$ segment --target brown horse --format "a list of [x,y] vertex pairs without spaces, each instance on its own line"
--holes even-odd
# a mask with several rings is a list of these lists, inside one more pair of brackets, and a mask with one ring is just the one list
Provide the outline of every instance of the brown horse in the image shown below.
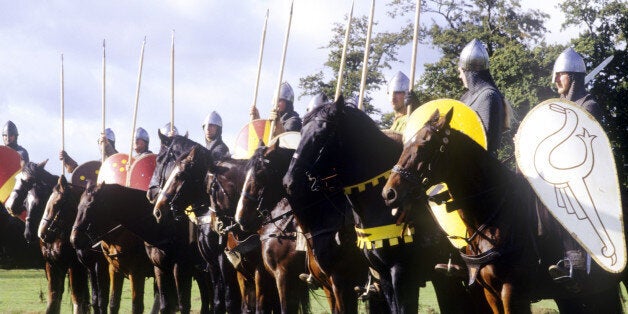
[[[51,243],[39,241],[41,251],[45,261],[46,274],[48,281],[48,296],[47,313],[59,313],[63,293],[66,274],[69,274],[72,301],[75,313],[88,313],[90,301],[88,285],[88,272],[78,259],[76,251],[66,239],[56,239]],[[59,177],[51,174],[44,169],[46,161],[39,164],[31,162],[25,164],[6,203],[7,210],[13,215],[19,215],[18,207],[21,209],[28,193],[27,215],[24,234],[27,241],[32,243],[36,241],[37,229],[43,214],[46,203]]]
[[89,246],[113,233],[120,225],[127,229],[146,242],[146,251],[153,266],[159,292],[160,312],[169,313],[179,310],[183,313],[190,313],[191,281],[192,274],[196,276],[201,294],[201,312],[208,314],[210,310],[208,288],[206,280],[194,266],[198,257],[189,253],[194,251],[189,245],[187,234],[188,224],[177,226],[179,228],[166,228],[157,224],[152,215],[152,206],[147,200],[143,191],[125,187],[115,184],[100,184],[96,186],[90,184],[82,195],[78,207],[78,213],[74,222],[71,238],[73,244],[79,247]]
[[[233,217],[238,198],[245,176],[245,169],[247,161],[228,159],[214,164],[208,150],[199,145],[194,145],[189,152],[180,157],[157,198],[154,210],[155,216],[164,223],[185,217],[184,212],[186,208],[191,207],[195,215],[207,218],[200,218],[197,222],[208,219],[213,232],[223,236],[226,243],[227,254],[236,270],[242,299],[241,312],[261,311],[263,312],[278,311],[278,302],[272,302],[277,292],[273,290],[272,279],[263,267],[259,236],[255,233],[240,231]],[[223,263],[222,268],[229,267]]]
[[535,196],[526,180],[510,171],[470,138],[449,126],[453,113],[453,108],[443,117],[436,111],[425,125],[412,138],[406,145],[381,195],[392,206],[408,199],[426,199],[425,189],[434,184],[446,182],[453,200],[452,205],[459,209],[459,213],[467,228],[466,249],[461,254],[467,264],[471,282],[477,278],[494,313],[530,312],[530,302],[541,298],[554,297],[561,312],[576,313],[611,313],[622,312],[619,300],[617,278],[604,273],[599,267],[592,265],[591,281],[577,295],[552,282],[547,273],[548,261],[555,261],[554,257],[547,258],[544,252],[562,252],[559,246],[553,246],[556,238],[548,235],[540,236],[538,226],[549,227],[545,217],[538,217],[534,204]]

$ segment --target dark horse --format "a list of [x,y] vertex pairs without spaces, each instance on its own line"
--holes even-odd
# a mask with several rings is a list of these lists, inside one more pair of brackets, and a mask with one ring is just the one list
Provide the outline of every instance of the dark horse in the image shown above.
[[[46,205],[37,233],[38,237],[45,243],[54,245],[57,242],[61,242],[68,243],[72,225],[77,213],[78,200],[84,189],[80,187],[72,186],[68,183],[64,176],[61,176],[53,190]],[[78,249],[77,254],[79,259],[88,269],[92,291],[92,307],[95,313],[107,313],[107,305],[109,301],[110,280],[109,263],[100,249],[88,249],[84,250]],[[117,312],[115,305],[112,303],[112,314]],[[121,284],[118,292],[116,293],[121,294]]]
[[42,268],[44,264],[38,243],[27,243],[23,235],[25,228],[24,222],[19,218],[11,216],[2,203],[0,201],[0,268],[6,269],[21,268]]
[[[418,311],[419,286],[424,285],[426,280],[431,280],[434,286],[441,311],[459,313],[473,311],[470,298],[460,281],[455,281],[433,271],[433,267],[439,259],[445,259],[453,250],[444,235],[432,222],[432,218],[426,213],[411,218],[402,211],[396,211],[397,215],[393,216],[381,197],[381,188],[402,150],[401,145],[382,132],[366,113],[353,107],[345,105],[341,98],[336,102],[319,106],[305,116],[301,141],[283,181],[294,209],[299,209],[296,216],[306,215],[310,217],[326,215],[312,209],[312,205],[334,193],[343,197],[348,197],[356,216],[356,227],[358,243],[373,269],[379,273],[381,290],[392,312],[414,313]],[[331,179],[340,182],[345,188],[339,192],[328,191],[325,186]],[[321,191],[313,197],[311,190]]]
[[593,265],[590,277],[596,279],[583,286],[581,293],[573,294],[552,282],[547,273],[548,263],[543,252],[563,252],[559,247],[552,247],[555,238],[549,229],[542,238],[538,233],[540,227],[551,228],[546,218],[538,216],[534,205],[535,195],[524,178],[510,171],[473,140],[449,126],[453,113],[453,108],[443,117],[436,111],[428,121],[407,144],[382,193],[388,204],[395,205],[406,199],[426,198],[425,188],[443,181],[447,184],[455,205],[467,227],[466,249],[461,254],[467,263],[471,280],[476,279],[483,286],[485,295],[495,313],[530,312],[530,302],[541,298],[554,297],[561,312],[574,313],[621,313],[621,305],[618,298],[617,280]]
[[[221,236],[229,252],[229,256],[236,268],[242,301],[241,312],[261,311],[278,311],[278,302],[271,302],[276,295],[270,276],[263,268],[259,236],[255,233],[241,231],[235,223],[234,216],[237,203],[245,176],[246,160],[228,159],[214,163],[208,150],[196,143],[188,153],[181,156],[157,199],[154,212],[164,223],[185,217],[184,211],[190,205],[194,214],[202,217],[196,221],[208,220],[212,232]],[[220,252],[223,261],[221,268],[234,266],[224,262],[225,257],[224,253]]]
[[[250,160],[247,178],[243,187],[236,214],[236,221],[246,230],[258,230],[264,241],[263,244],[268,246],[281,244],[281,241],[290,245],[284,255],[295,255],[297,224],[294,212],[287,199],[287,195],[282,183],[282,179],[288,167],[295,149],[284,148],[279,145],[280,141],[276,141],[268,147],[259,147]],[[357,312],[356,295],[352,288],[365,283],[359,280],[364,280],[367,270],[365,262],[353,241],[348,246],[342,257],[343,263],[324,263],[328,265],[351,265],[352,271],[338,267],[322,269],[313,253],[312,246],[308,244],[307,253],[308,269],[314,278],[321,283],[326,294],[331,308],[335,313],[350,313]],[[282,283],[276,274],[277,285],[280,296],[284,295],[288,302],[297,302],[297,297],[290,297],[287,293],[299,293],[293,287],[300,285],[296,276],[286,278]],[[277,272],[287,267],[275,262],[271,263],[267,261],[271,256],[264,255],[267,267],[272,272]],[[334,251],[333,247],[340,247],[334,240],[328,251]],[[296,257],[292,257],[281,262],[291,261]],[[341,227],[328,234],[334,234]],[[324,255],[317,258],[333,257]],[[343,270],[340,275],[335,271]],[[297,263],[291,267],[301,266]],[[344,282],[337,282],[339,278]]]
[[181,228],[187,229],[187,225],[176,228],[166,228],[156,223],[152,214],[152,206],[147,200],[144,191],[125,187],[115,184],[103,184],[96,185],[90,184],[81,197],[71,236],[73,243],[78,246],[90,245],[104,238],[120,225],[133,233],[146,242],[146,251],[154,267],[154,272],[159,292],[160,312],[169,313],[179,310],[183,313],[190,313],[191,283],[192,274],[196,276],[197,281],[201,295],[201,313],[209,313],[208,292],[209,288],[204,277],[199,275],[200,271],[194,267],[198,256],[194,256],[187,237],[182,237]]
[[[90,301],[88,285],[88,274],[86,268],[78,261],[77,252],[66,239],[56,239],[52,244],[40,241],[40,248],[45,261],[46,274],[48,281],[48,296],[47,313],[59,313],[64,289],[64,281],[67,273],[69,273],[72,301],[75,313],[88,313]],[[59,177],[51,174],[44,169],[46,161],[39,164],[31,162],[25,164],[6,203],[7,210],[13,215],[19,215],[18,207],[23,210],[22,205],[26,199],[28,193],[27,215],[24,235],[27,241],[32,243],[36,241],[37,229],[43,214],[46,203]]]
[[[219,313],[226,312],[238,314],[241,310],[241,295],[239,289],[236,271],[223,252],[227,242],[226,233],[220,234],[213,230],[216,225],[211,222],[217,221],[215,215],[209,211],[206,203],[208,198],[204,197],[201,204],[197,204],[193,210],[197,219],[195,220],[198,248],[206,264],[212,283],[214,312]],[[147,194],[148,199],[154,204],[160,191],[165,184],[175,166],[175,162],[183,156],[188,154],[193,147],[203,148],[199,144],[189,139],[185,136],[178,136],[169,137],[158,132],[161,142],[161,148],[157,157],[157,161]],[[183,214],[179,213],[176,219],[181,220]],[[171,211],[164,211],[164,215],[170,215]],[[173,223],[171,216],[167,221]],[[162,217],[158,216],[157,221],[161,221]],[[189,219],[183,219],[186,223]]]

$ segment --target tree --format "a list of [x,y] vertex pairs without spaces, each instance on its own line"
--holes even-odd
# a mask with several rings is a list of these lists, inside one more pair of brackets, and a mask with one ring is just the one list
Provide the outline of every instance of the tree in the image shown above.
[[[399,61],[396,56],[398,48],[408,43],[412,38],[412,30],[411,25],[404,27],[397,32],[375,32],[376,25],[374,21],[371,43],[365,93],[365,104],[366,112],[370,114],[381,114],[381,112],[370,104],[371,99],[370,95],[373,90],[378,90],[386,81],[381,70],[391,68],[391,63]],[[344,41],[347,16],[344,23],[336,23],[333,28],[334,36],[327,45],[320,48],[329,50],[328,60],[324,63],[324,68],[332,74],[330,78],[323,70],[300,79],[299,86],[303,91],[299,98],[306,95],[313,95],[322,92],[330,97],[334,96]],[[358,95],[360,87],[364,54],[364,45],[368,28],[368,17],[363,16],[353,19],[346,57],[342,92],[345,97],[349,95]]]
[[628,145],[628,109],[625,104],[628,97],[628,3],[620,0],[566,0],[559,5],[567,17],[562,26],[582,26],[584,30],[579,37],[571,41],[577,51],[583,55],[587,68],[591,69],[612,54],[615,58],[595,78],[590,85],[590,92],[605,110],[606,115],[604,125],[606,131],[611,141],[619,168],[620,180],[625,189],[628,185],[628,171],[626,167],[628,160],[626,153]]

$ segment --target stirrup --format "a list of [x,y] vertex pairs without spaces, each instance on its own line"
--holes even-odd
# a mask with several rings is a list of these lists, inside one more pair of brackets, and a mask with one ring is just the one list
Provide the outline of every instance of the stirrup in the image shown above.
[[[548,271],[553,280],[558,283],[562,283],[573,280],[573,265],[569,259],[563,259],[558,261],[555,265],[549,265]],[[565,268],[565,266],[568,262],[568,272]]]
[[364,301],[368,300],[373,296],[379,293],[379,289],[377,287],[372,281],[372,275],[369,273],[368,281],[364,287],[358,286],[354,287],[355,292],[359,294],[358,296],[358,300],[360,301]]
[[466,273],[461,266],[453,263],[451,257],[448,260],[447,264],[440,263],[440,264],[435,264],[434,269],[436,272],[443,273],[448,276],[465,277],[466,277]]
[[321,287],[312,275],[311,273],[309,274],[305,273],[301,273],[300,275],[299,273],[299,279],[303,281],[307,284],[309,289],[315,290]]

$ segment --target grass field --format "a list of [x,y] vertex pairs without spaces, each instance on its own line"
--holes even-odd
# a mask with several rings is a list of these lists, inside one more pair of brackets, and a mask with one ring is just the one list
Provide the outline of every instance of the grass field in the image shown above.
[[[0,270],[0,313],[45,313],[47,293],[47,283],[44,270],[39,269],[31,269],[27,270]],[[438,313],[438,308],[434,292],[429,282],[427,288],[421,290],[419,301],[420,305],[420,313]],[[317,290],[312,292],[310,296],[311,300],[312,313],[330,313],[322,290]],[[544,300],[533,305],[533,313],[557,313],[555,303],[550,300]],[[120,313],[130,313],[131,309],[130,291],[128,281],[125,281]],[[61,313],[72,313],[72,307],[66,281],[66,289],[63,296]],[[201,301],[198,291],[195,285],[192,296],[192,308],[194,313],[198,313]],[[152,304],[152,293],[146,293],[144,305],[148,313]],[[151,287],[153,279],[147,281],[147,291],[152,291]],[[365,312],[363,303],[361,312]]]

